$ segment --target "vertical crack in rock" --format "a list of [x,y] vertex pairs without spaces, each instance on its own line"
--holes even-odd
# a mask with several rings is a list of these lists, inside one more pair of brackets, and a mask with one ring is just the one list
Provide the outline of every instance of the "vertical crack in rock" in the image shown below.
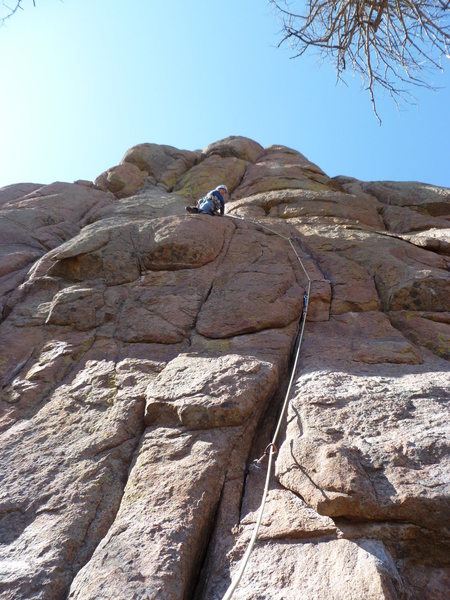
[[[142,188],[142,167],[151,174],[143,188],[152,191],[123,200],[85,186],[58,183],[43,187],[34,195],[5,191],[15,212],[1,211],[0,233],[6,249],[0,260],[0,274],[18,264],[18,272],[0,281],[1,335],[0,373],[15,404],[5,403],[1,444],[5,474],[0,483],[1,544],[0,596],[48,600],[77,599],[150,598],[154,600],[220,600],[251,537],[261,499],[266,468],[255,469],[251,459],[260,457],[270,438],[285,388],[306,281],[286,241],[242,221],[185,215],[183,199],[223,180],[235,193],[226,210],[266,223],[278,231],[301,238],[300,248],[312,285],[305,337],[258,540],[234,599],[351,597],[377,600],[443,598],[449,587],[446,474],[449,454],[445,427],[448,371],[448,260],[433,250],[446,249],[449,190],[411,183],[363,182],[343,177],[334,182],[297,151],[278,145],[265,150],[250,139],[232,136],[194,154],[153,144],[139,145],[126,154],[135,168],[121,167],[109,170],[118,195],[129,195]],[[42,248],[54,248],[36,261],[20,289],[12,291]]]
[[[57,545],[70,542],[67,548],[71,550],[47,568],[49,573],[54,573],[48,582],[37,573],[26,575],[17,573],[17,591],[30,598],[33,589],[42,588],[47,596],[53,598],[63,597],[73,575],[88,559],[109,527],[118,509],[125,481],[118,488],[115,479],[120,471],[124,471],[132,460],[143,426],[144,401],[135,396],[133,401],[140,404],[140,426],[131,438],[112,431],[112,437],[104,442],[97,438],[91,447],[76,449],[78,442],[70,433],[67,438],[68,449],[71,444],[77,455],[74,465],[65,455],[58,457],[59,449],[53,458],[49,452],[52,437],[59,437],[58,429],[49,432],[46,437],[42,435],[48,415],[55,414],[53,397],[56,393],[55,388],[47,393],[48,401],[40,406],[33,416],[28,415],[28,419],[34,421],[35,434],[30,428],[29,440],[37,457],[36,461],[42,480],[41,489],[45,489],[46,479],[52,481],[53,493],[46,496],[37,490],[33,501],[39,509],[27,508],[28,526],[23,533],[27,538],[33,535],[33,530],[40,527],[39,523],[47,515],[53,514],[56,521],[51,529],[52,539],[58,539],[57,531],[61,540]],[[104,398],[108,408],[121,401],[119,395],[125,391],[114,383],[119,374],[115,366],[112,374],[106,376]],[[72,375],[67,373],[61,385],[76,396],[81,382],[75,387],[70,381],[77,378],[76,368],[72,368]],[[54,544],[48,539],[48,550],[46,546],[46,530],[44,526],[40,536],[44,549],[44,565],[47,561],[45,556]],[[101,409],[99,402],[101,396],[96,391],[97,399],[89,392],[81,397]],[[82,487],[75,491],[80,477],[86,481],[86,492]],[[73,487],[65,489],[66,485],[58,480],[68,480]],[[16,545],[22,543],[29,545],[19,534]],[[70,406],[70,400],[67,396],[60,404]],[[26,460],[16,467],[20,470],[26,469]],[[92,342],[89,351],[96,344],[102,344],[101,340],[97,339]],[[63,500],[67,492],[73,496],[71,501]],[[129,420],[124,429],[132,428],[133,419]],[[69,514],[78,506],[79,516]],[[31,479],[30,494],[36,484]],[[28,490],[19,489],[19,493],[27,495]],[[88,420],[85,424],[88,431],[91,427]],[[75,404],[67,416],[74,412]],[[89,372],[90,364],[87,360],[86,365]],[[85,480],[84,471],[89,474]],[[14,498],[13,486],[10,490]],[[12,435],[17,428],[11,429]],[[48,412],[47,417],[41,413]],[[58,565],[62,558],[64,563]],[[25,550],[23,557],[28,556]],[[30,510],[35,514],[32,518]],[[68,536],[67,542],[62,541]]]
[[0,389],[6,388],[27,364],[34,353],[35,349],[36,348],[32,348],[27,356],[23,360],[19,361],[16,367],[4,378]]
[[[72,578],[67,587],[69,589],[78,572],[84,567],[89,568],[89,563],[96,549],[108,535],[113,526],[120,508],[133,464],[136,459],[136,453],[141,443],[144,434],[145,426],[144,420],[145,406],[145,399],[136,397],[133,399],[141,405],[137,422],[141,426],[133,431],[133,436],[117,443],[110,443],[102,446],[98,451],[93,453],[93,458],[97,460],[108,459],[112,452],[123,448],[125,452],[125,458],[122,469],[123,474],[121,487],[116,496],[113,506],[109,506],[107,498],[111,479],[106,478],[102,483],[102,490],[93,516],[86,526],[82,545],[78,548],[77,555],[72,564]],[[114,478],[117,474],[109,468],[111,472],[109,477]],[[117,377],[117,362],[114,370]],[[116,397],[121,388],[116,388]],[[107,519],[102,513],[107,511]],[[99,520],[101,521],[99,529]]]
[[130,241],[134,251],[139,268],[139,277],[141,277],[145,270],[142,263],[140,252],[136,245],[134,238],[133,232],[134,231],[130,230]]
[[[79,570],[89,563],[93,554],[102,541],[108,534],[113,525],[120,507],[133,463],[135,459],[136,452],[140,444],[144,431],[145,426],[144,421],[145,403],[142,401],[141,420],[141,430],[137,431],[135,436],[117,444],[104,447],[98,453],[93,455],[96,459],[101,455],[109,455],[113,450],[117,450],[128,445],[132,449],[125,452],[128,454],[128,464],[125,463],[125,476],[122,483],[121,491],[116,500],[115,506],[108,516],[108,520],[103,525],[101,533],[95,531],[98,519],[106,495],[106,490],[101,493],[93,516],[89,523],[86,524],[86,529],[83,542],[77,552],[77,556],[72,565],[72,579],[67,587],[68,591]],[[106,481],[102,486],[104,488],[109,486],[109,482]],[[94,538],[89,540],[90,535]]]
[[[210,535],[207,550],[193,598],[195,600],[203,600],[207,598],[221,598],[230,581],[229,576],[223,577],[224,565],[229,562],[228,556],[243,530],[241,522],[244,509],[248,512],[248,497],[251,496],[251,502],[256,503],[262,492],[261,480],[255,485],[255,479],[251,474],[264,474],[267,461],[263,461],[260,467],[255,460],[261,456],[272,437],[287,390],[290,377],[290,370],[285,363],[284,370],[274,394],[268,399],[256,423],[250,423],[242,437],[248,440],[243,448],[239,439],[234,447],[241,458],[238,462],[232,460],[231,477],[227,475],[218,506],[216,521]],[[290,362],[292,362],[297,340],[297,332],[292,336]],[[246,549],[240,543],[232,554],[234,560]],[[248,541],[247,535],[244,541]]]
[[247,461],[246,467],[243,478],[243,483],[242,492],[239,505],[239,525],[241,521],[245,497],[248,493],[248,482],[251,471],[259,470],[264,471],[267,467],[267,457],[263,459],[260,466],[256,461],[263,457],[266,448],[273,436],[288,387],[296,346],[295,342],[297,338],[298,333],[296,333],[293,343],[293,350],[290,357],[290,366],[282,378],[273,398],[267,407],[258,424],[253,438],[249,455],[250,461]]
[[[220,271],[220,267],[225,261],[232,242],[233,237],[238,229],[233,221],[232,223],[233,227],[233,232],[229,237],[225,236],[222,248],[219,254],[216,264],[216,273]],[[215,275],[211,280],[210,284],[205,294],[202,302],[198,309],[194,323],[191,330],[191,334],[190,343],[192,343],[192,333],[196,331],[197,323],[202,308],[208,300],[213,290],[216,277]]]
[[[380,588],[387,597],[403,597],[406,584],[401,578],[397,572],[394,571],[390,574],[383,575],[380,581]],[[332,538],[337,539],[336,527],[332,520],[328,518],[322,518],[323,523],[320,522],[321,517],[316,513],[318,521],[316,524],[317,531],[314,535],[319,536],[321,540],[333,539],[329,537],[320,537],[322,531],[327,529],[334,532]],[[219,598],[220,596],[213,593],[211,586],[205,595],[200,595],[201,598]],[[292,491],[285,488],[284,489],[287,494],[297,494],[300,501],[302,500],[302,496],[295,490]],[[372,486],[372,492],[374,493],[376,503],[380,503],[380,499],[376,493],[376,489]],[[303,502],[306,511],[310,511],[315,513],[311,506]],[[382,544],[377,541],[377,552],[383,552]],[[277,534],[280,539],[284,539],[282,534]],[[389,562],[390,558],[386,555],[385,561]],[[300,530],[296,535],[301,537]],[[222,594],[225,588],[222,588],[221,592]],[[210,552],[214,552],[213,547]],[[242,497],[245,498],[245,492]],[[263,533],[263,539],[266,534]],[[237,552],[238,546],[235,547]],[[242,553],[245,548],[242,548]],[[292,529],[292,522],[290,526]],[[307,540],[307,534],[305,539]],[[244,592],[244,597],[246,597]],[[246,489],[247,492],[247,484]],[[245,516],[244,521],[245,524]]]
[[[226,472],[221,490],[214,513],[211,516],[207,533],[205,536],[205,542],[202,555],[197,568],[196,572],[193,576],[193,583],[191,587],[191,591],[185,600],[201,600],[203,592],[208,576],[210,557],[210,550],[212,550],[214,545],[214,535],[223,507],[223,503],[228,500],[227,495],[227,486],[241,484],[243,490],[243,477],[232,473],[234,466],[230,466]],[[238,446],[241,442],[241,437],[238,437],[230,453],[231,457],[235,454]]]
[[[228,343],[242,349],[238,354],[222,355],[220,341],[208,340],[208,356],[180,355],[166,367],[148,390],[147,428],[126,488],[118,518],[86,568],[82,570],[72,586],[72,597],[95,597],[101,584],[103,590],[111,585],[99,573],[109,573],[113,568],[116,580],[130,593],[138,593],[149,580],[149,568],[157,591],[178,597],[187,594],[197,578],[198,558],[202,554],[206,535],[211,527],[223,487],[224,473],[234,469],[242,476],[242,463],[246,462],[248,451],[260,412],[273,393],[278,374],[280,357],[274,360],[274,350],[269,346],[268,353],[273,363],[247,356],[246,343],[253,354],[258,346],[257,340],[267,340],[284,351],[288,338],[292,346],[293,325],[278,339],[279,333],[271,330],[260,330],[257,339],[243,335],[236,336]],[[188,523],[180,534],[176,519],[166,524],[167,512],[177,514],[181,507],[185,513],[199,513],[195,520],[187,516]],[[131,562],[125,558],[136,554],[131,543],[137,527],[140,531],[140,537],[147,549],[144,557],[135,556]],[[134,518],[137,502],[143,502],[150,512],[150,521],[142,524]],[[147,563],[158,547],[166,555],[169,572],[162,571],[159,563]],[[228,427],[249,420],[242,450],[236,439],[242,439],[241,432]],[[170,474],[175,468],[186,473],[186,479],[171,479]],[[181,537],[183,543],[173,557],[173,540]],[[240,481],[239,477],[227,475],[227,486],[233,486]],[[147,472],[154,474],[152,486],[145,485]],[[232,467],[227,466],[234,446],[239,456],[231,459]],[[206,459],[205,451],[216,457],[211,465]],[[235,380],[227,374],[231,369],[235,374]],[[142,573],[142,578],[136,579],[136,572]]]

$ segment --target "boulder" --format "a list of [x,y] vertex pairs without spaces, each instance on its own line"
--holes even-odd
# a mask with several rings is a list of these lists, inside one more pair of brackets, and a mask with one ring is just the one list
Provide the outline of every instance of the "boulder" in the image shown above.
[[172,189],[177,180],[200,159],[201,151],[194,151],[180,150],[171,146],[145,143],[133,147],[126,152],[122,160],[122,164],[132,164],[138,167],[142,171],[153,177],[156,183],[160,183],[168,189]]
[[203,150],[203,154],[208,157],[214,154],[224,157],[235,157],[245,161],[254,163],[264,153],[264,148],[258,143],[248,138],[240,136],[230,136],[226,138],[210,144]]
[[232,224],[226,220],[215,219],[206,215],[200,215],[195,220],[188,217],[167,217],[148,222],[144,220],[129,221],[114,218],[102,220],[85,227],[79,235],[46,255],[44,259],[37,264],[32,274],[34,278],[47,274],[78,281],[97,278],[104,280],[109,286],[134,281],[147,270],[175,270],[200,267],[214,260],[220,252],[225,242],[225,238],[233,229]]
[[[258,193],[233,201],[228,206],[228,211],[233,213],[242,206],[246,208],[259,206],[265,211],[260,213],[273,218],[309,222],[314,218],[323,222],[329,219],[336,223],[364,226],[384,230],[384,224],[378,212],[380,205],[372,199],[332,190],[325,190],[315,191],[311,189],[298,189],[294,188]],[[240,195],[239,189],[233,198]]]
[[[122,597],[182,598],[192,594],[195,583],[195,574],[200,567],[209,528],[219,501],[227,455],[232,447],[233,434],[231,430],[191,431],[154,427],[146,430],[137,452],[132,472],[128,480],[121,506],[114,523],[89,562],[77,575],[72,583],[69,599],[96,599],[100,596],[113,598],[119,588]],[[180,467],[187,476],[179,478]],[[144,511],[147,517],[141,518]]]
[[[2,570],[1,590],[4,597],[29,598],[39,596],[47,598],[62,597],[70,584],[74,573],[90,556],[99,540],[107,533],[118,509],[129,464],[142,429],[143,399],[134,379],[122,384],[127,364],[114,366],[116,362],[100,357],[106,352],[112,357],[116,348],[99,343],[83,356],[82,364],[70,361],[73,368],[66,372],[66,382],[56,390],[49,386],[46,401],[42,404],[35,398],[39,408],[17,427],[11,427],[2,435],[2,461],[9,466],[2,478],[2,489],[9,492],[1,495],[2,563],[8,571]],[[41,361],[58,361],[58,354],[47,348],[47,354],[42,353]],[[54,377],[58,382],[58,373],[32,372],[29,377]]]
[[[196,355],[190,356],[181,356],[171,362],[152,384],[147,391],[146,424],[160,423],[167,425],[178,425],[198,429],[209,429],[242,425],[254,414],[259,403],[264,405],[266,399],[273,393],[275,384],[278,378],[278,373],[273,364],[251,359],[237,355],[229,354],[225,357],[213,358]],[[230,379],[230,372],[235,374],[235,384]]]
[[[300,223],[296,226],[303,236],[304,242],[317,260],[327,262],[329,255],[337,253],[341,257],[359,264],[373,280],[384,310],[399,310],[403,309],[435,311],[447,311],[450,286],[447,262],[444,257],[415,246],[393,236],[356,227],[340,227],[334,224],[316,222]],[[331,271],[326,271],[328,277],[332,278]]]
[[91,188],[96,186],[95,185],[94,182],[90,180],[80,179],[74,181],[74,184],[80,185]]
[[232,195],[235,200],[263,192],[284,189],[303,189],[317,191],[324,191],[337,187],[325,174],[322,170],[300,153],[283,146],[273,146],[266,149],[265,153],[259,157],[256,163],[249,165],[238,188]]
[[416,210],[412,210],[406,207],[392,206],[388,205],[383,208],[381,213],[387,229],[395,233],[405,233],[417,231],[422,231],[432,229],[444,229],[448,228],[449,223],[447,219],[440,217],[435,217],[422,214]]
[[419,182],[404,182],[382,181],[380,182],[370,182],[362,183],[362,190],[365,192],[374,196],[381,202],[385,204],[403,207],[413,207],[421,213],[437,217],[442,216],[450,215],[450,188],[443,188]]
[[95,179],[95,184],[100,190],[112,192],[117,198],[123,198],[134,195],[143,187],[147,175],[145,171],[141,171],[138,167],[130,163],[126,163],[111,168],[104,172]]
[[199,164],[193,167],[178,181],[174,187],[174,191],[192,201],[197,200],[219,185],[224,184],[228,186],[230,193],[234,190],[240,182],[244,174],[248,163],[240,158],[232,157],[222,157],[213,153]]

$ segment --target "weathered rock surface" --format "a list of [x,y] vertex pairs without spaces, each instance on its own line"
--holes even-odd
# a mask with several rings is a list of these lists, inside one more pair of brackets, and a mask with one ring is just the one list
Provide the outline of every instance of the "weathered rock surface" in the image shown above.
[[0,189],[0,313],[3,311],[7,296],[23,282],[31,265],[48,251],[77,234],[89,220],[91,211],[110,205],[115,198],[109,194],[79,185],[59,182],[50,185],[42,186],[34,184],[20,184]]
[[258,143],[248,138],[237,136],[231,136],[211,144],[205,148],[204,153],[207,156],[217,154],[223,157],[229,156],[233,156],[249,162],[256,162],[259,157],[264,153],[264,148]]
[[[448,459],[445,399],[447,392],[445,381],[446,364],[433,356],[420,358],[412,347],[408,349],[400,340],[400,333],[391,335],[387,326],[383,337],[368,339],[367,330],[375,326],[367,320],[371,313],[349,313],[324,323],[311,325],[309,339],[305,343],[300,392],[292,401],[292,415],[277,463],[277,471],[280,482],[300,496],[321,514],[363,520],[406,521],[438,530],[445,521],[449,506],[445,491],[447,485]],[[421,374],[421,390],[413,389],[417,373]],[[321,349],[327,363],[318,362],[316,351]],[[392,377],[398,370],[398,363],[404,364],[401,378]],[[423,360],[428,365],[428,373],[423,372],[423,366],[413,366]],[[342,325],[351,335],[338,334]],[[300,426],[304,434],[299,438],[296,432]],[[307,366],[312,358],[314,365],[311,369]]]
[[398,182],[386,181],[384,182],[369,182],[361,184],[363,191],[376,197],[383,203],[396,206],[413,208],[417,210],[421,213],[433,216],[450,216],[450,191],[446,188],[440,188],[432,185],[416,182]]
[[146,144],[140,144],[128,150],[122,160],[122,164],[132,164],[148,174],[153,183],[162,185],[165,189],[172,189],[177,180],[199,160],[201,153],[198,151],[191,151],[179,150],[171,146],[145,143]]
[[222,157],[216,154],[212,154],[188,171],[175,185],[174,190],[180,194],[191,200],[200,198],[213,188],[217,184],[223,183],[227,185],[230,191],[234,190],[241,180],[246,170],[248,163],[242,159],[231,156]]
[[[266,149],[248,138],[232,136],[195,152],[142,143],[128,150],[121,163],[91,183],[19,184],[0,190],[0,456],[0,597],[10,600],[111,599],[209,600],[222,598],[236,571],[256,523],[266,475],[266,461],[256,462],[270,441],[290,374],[290,362],[308,290],[308,316],[286,417],[283,421],[259,537],[234,598],[427,599],[447,598],[450,587],[449,548],[449,432],[448,422],[450,335],[449,239],[450,191],[421,183],[363,182],[347,177],[330,178],[300,153],[280,145]],[[222,182],[233,192],[224,218],[185,214],[184,205]]]
[[249,166],[239,187],[233,196],[236,199],[263,192],[289,188],[297,189],[297,188],[316,191],[327,190],[327,183],[332,189],[334,184],[321,169],[297,151],[283,146],[271,146],[255,163]]
[[450,255],[450,228],[445,229],[431,229],[415,234],[403,236],[403,238],[420,247],[446,255]]
[[104,191],[110,191],[115,194],[119,199],[133,195],[141,189],[145,182],[147,175],[146,171],[141,171],[137,166],[131,163],[126,163],[110,168],[95,179],[95,185],[100,189]]
[[397,233],[404,233],[427,230],[435,228],[439,228],[444,229],[448,228],[449,223],[447,219],[443,218],[425,215],[420,213],[415,210],[409,210],[408,208],[395,206],[385,206],[381,212],[382,216],[388,230]]
[[[401,578],[392,559],[382,543],[374,540],[361,540],[357,543],[347,540],[333,540],[325,542],[295,544],[287,540],[282,542],[263,543],[257,547],[252,556],[241,585],[233,597],[242,600],[252,598],[271,598],[293,600],[303,597],[308,598],[345,598],[351,600],[388,598],[392,600],[403,598]],[[268,551],[277,559],[268,563],[267,558]],[[267,564],[267,568],[261,569],[262,565]],[[222,597],[218,595],[212,597]]]

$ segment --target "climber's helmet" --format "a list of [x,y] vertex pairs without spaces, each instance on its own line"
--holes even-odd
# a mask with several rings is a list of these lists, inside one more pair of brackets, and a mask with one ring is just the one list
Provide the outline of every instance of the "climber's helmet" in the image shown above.
[[221,184],[215,188],[217,192],[218,191],[220,192],[218,193],[223,193],[224,190],[228,195],[229,193],[228,188],[225,184]]

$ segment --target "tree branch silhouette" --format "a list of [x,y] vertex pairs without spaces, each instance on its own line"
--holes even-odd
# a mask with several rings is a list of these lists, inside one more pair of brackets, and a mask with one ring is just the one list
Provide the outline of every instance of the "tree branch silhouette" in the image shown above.
[[[376,105],[376,94],[380,88],[386,89],[397,104],[399,99],[406,100],[411,96],[407,86],[411,85],[431,89],[436,89],[426,78],[429,72],[435,69],[443,70],[441,62],[443,58],[450,58],[450,0],[308,0],[304,2],[291,2],[287,0],[269,0],[282,22],[282,37],[279,46],[288,41],[294,52],[293,58],[298,58],[311,49],[318,49],[321,56],[334,64],[339,82],[343,80],[344,72],[351,71],[359,74],[370,97],[375,115],[381,124]],[[305,9],[293,12],[294,4]]]

